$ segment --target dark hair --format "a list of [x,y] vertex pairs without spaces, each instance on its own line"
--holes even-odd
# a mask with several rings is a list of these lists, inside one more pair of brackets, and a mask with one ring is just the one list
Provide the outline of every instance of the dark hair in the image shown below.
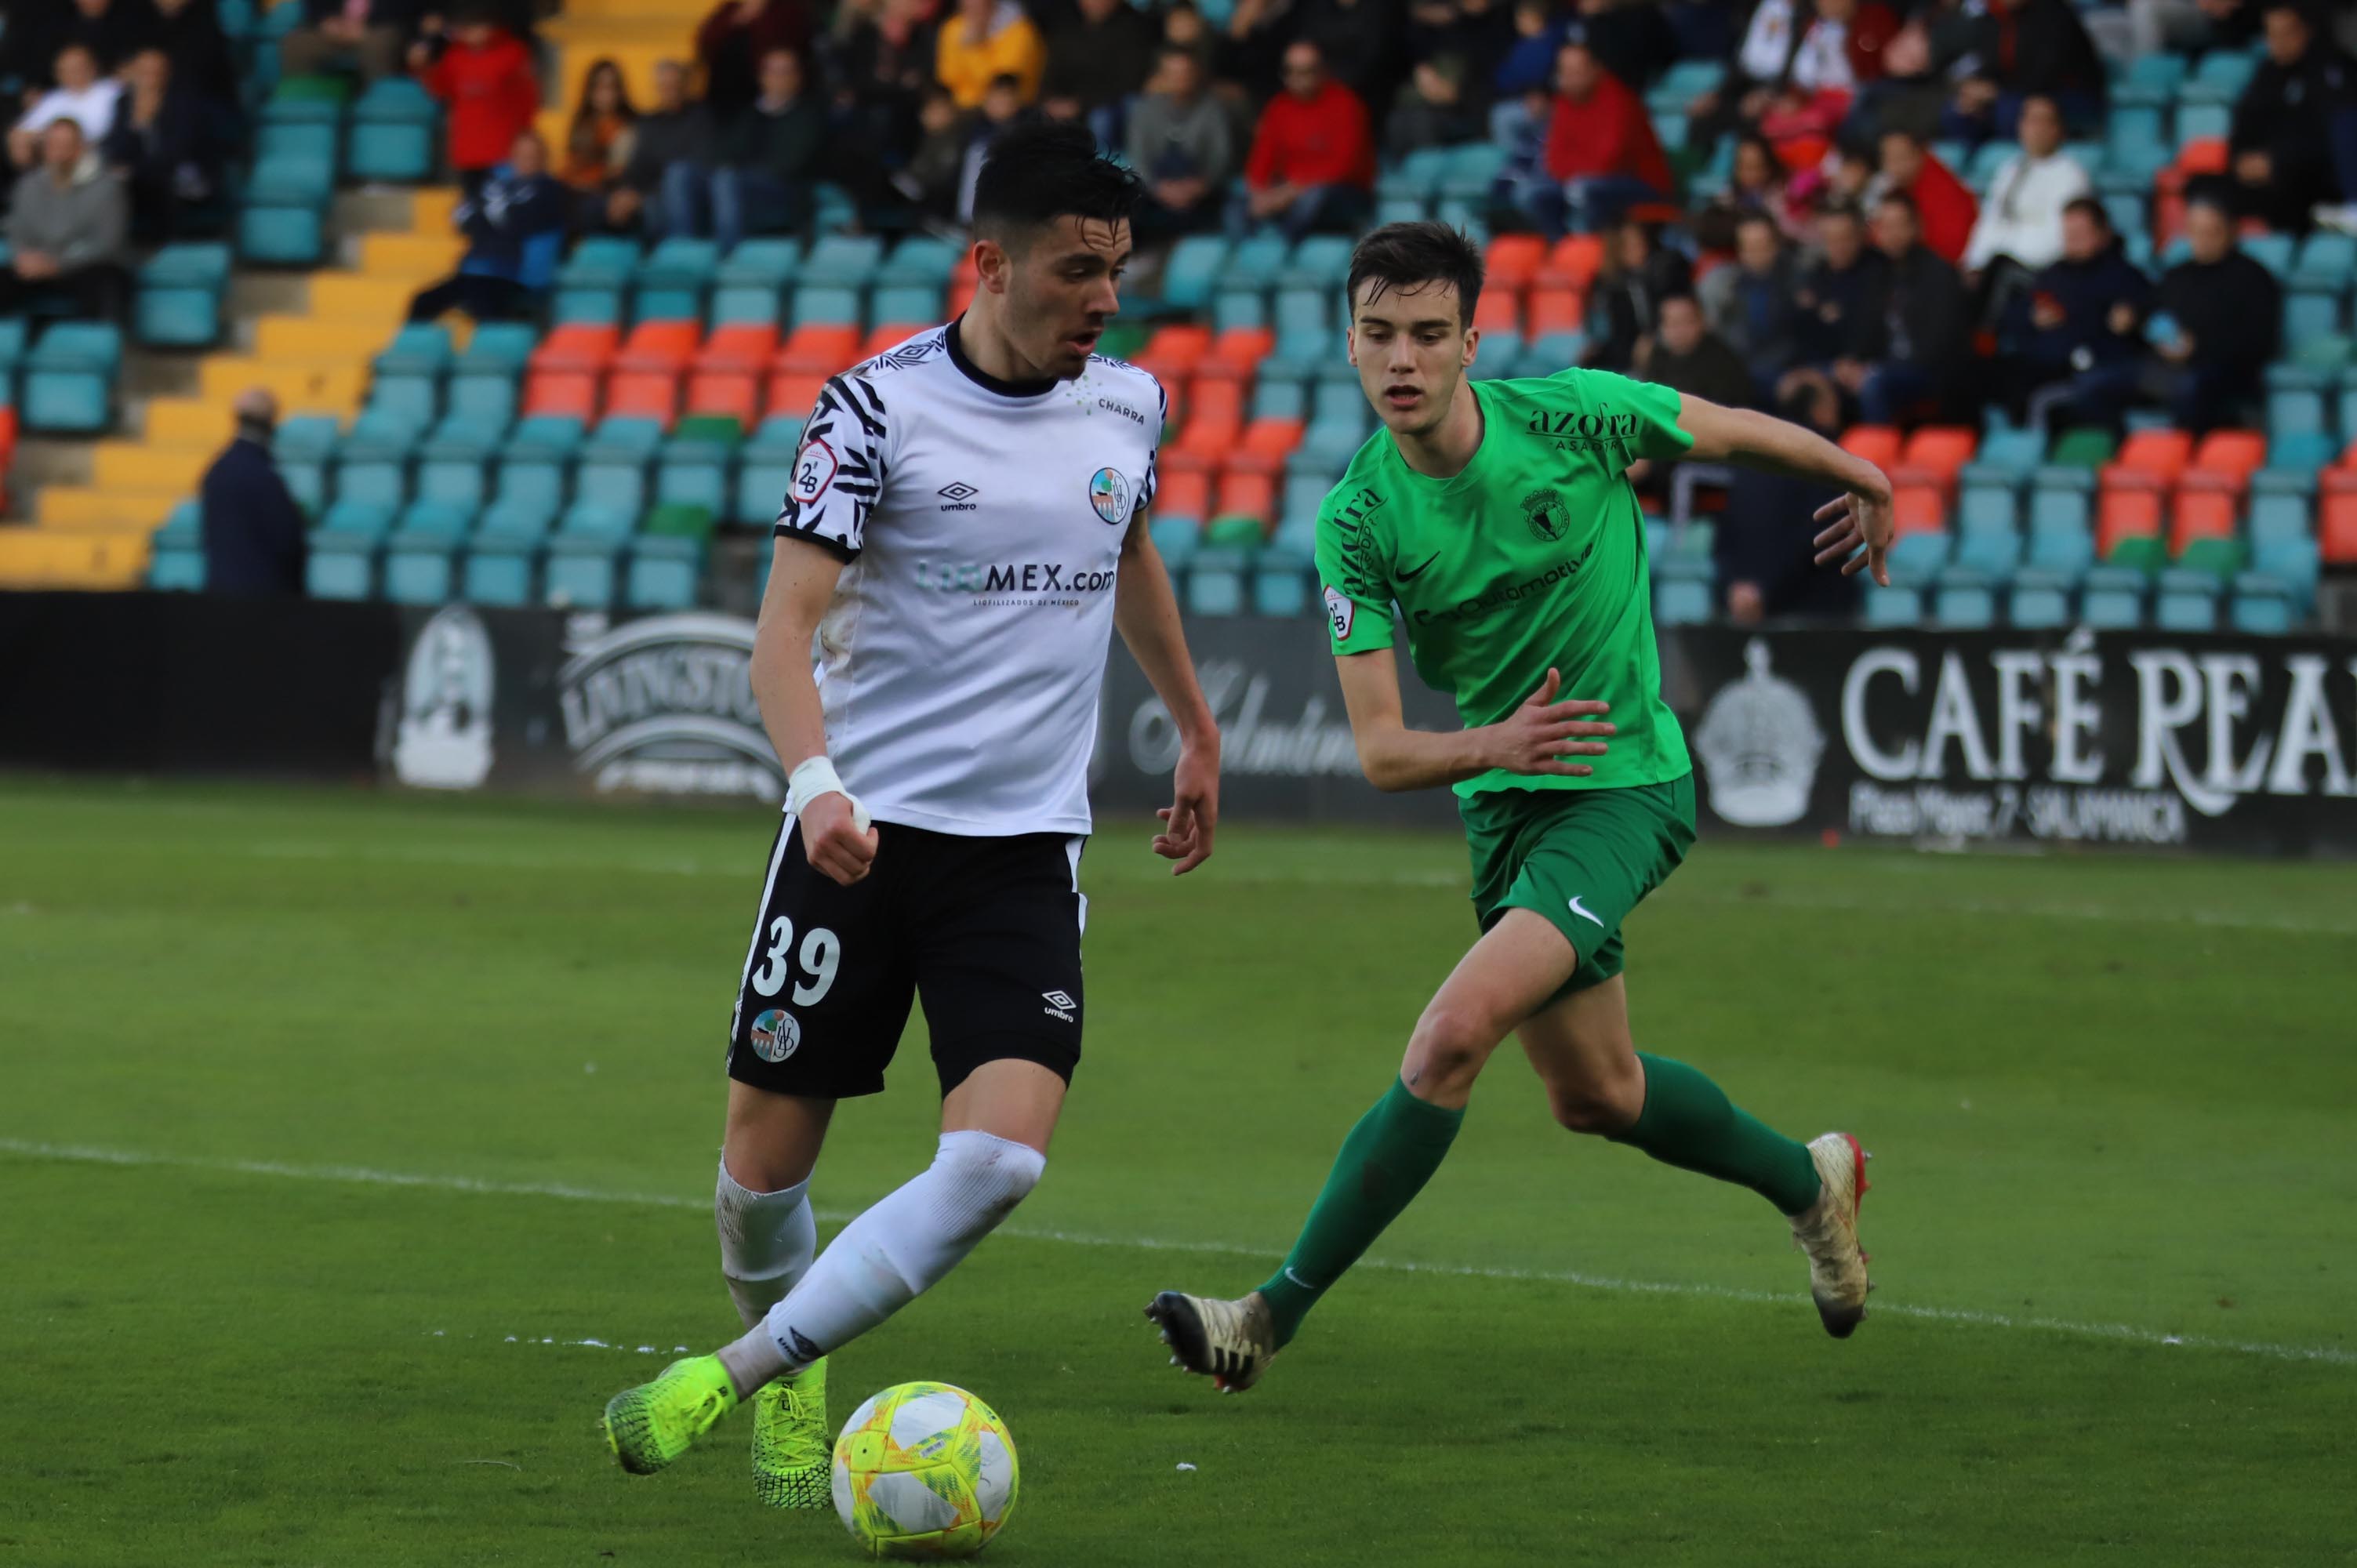
[[1681,302],[1692,306],[1699,312],[1702,307],[1698,297],[1691,289],[1674,288],[1663,293],[1654,303],[1657,313],[1671,304]]
[[1039,121],[1012,124],[991,142],[974,192],[974,226],[976,232],[1005,242],[1017,231],[1041,229],[1068,215],[1114,225],[1130,219],[1142,195],[1143,184],[1132,171],[1101,156],[1094,137],[1083,123]]
[[1481,255],[1472,241],[1458,229],[1434,220],[1390,223],[1367,233],[1354,248],[1346,279],[1346,319],[1355,315],[1361,285],[1374,284],[1369,302],[1387,289],[1408,289],[1438,281],[1456,289],[1461,329],[1471,325],[1485,274]]
[[1877,202],[1878,207],[1896,205],[1904,209],[1910,216],[1920,222],[1921,215],[1919,205],[1910,194],[1900,190],[1893,189],[1883,194]]
[[610,73],[615,81],[617,94],[615,110],[619,119],[626,124],[636,122],[639,114],[630,97],[627,79],[616,59],[609,56],[595,59],[583,74],[578,102],[571,124],[568,140],[591,124],[593,87],[602,74]]
[[1856,223],[1863,223],[1865,216],[1854,203],[1845,200],[1828,203],[1816,213],[1819,218],[1838,218]]
[[2108,210],[2098,199],[2082,195],[2068,201],[2062,209],[2064,217],[2075,212],[2084,215],[2107,231],[2113,227]]

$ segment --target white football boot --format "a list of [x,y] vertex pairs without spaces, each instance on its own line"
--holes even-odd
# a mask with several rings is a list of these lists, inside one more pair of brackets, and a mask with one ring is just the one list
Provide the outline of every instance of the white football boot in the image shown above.
[[1848,1133],[1828,1132],[1807,1145],[1824,1187],[1817,1203],[1790,1219],[1795,1245],[1807,1255],[1810,1267],[1812,1295],[1827,1333],[1837,1338],[1847,1338],[1866,1314],[1867,1294],[1874,1288],[1867,1274],[1867,1257],[1857,1237],[1857,1213],[1867,1189],[1866,1163],[1871,1157]]
[[1172,1349],[1172,1362],[1190,1372],[1210,1376],[1222,1392],[1231,1393],[1248,1389],[1257,1382],[1276,1352],[1272,1318],[1265,1299],[1256,1291],[1236,1301],[1200,1297],[1175,1292],[1161,1292],[1146,1309],[1146,1316],[1158,1326],[1163,1341]]

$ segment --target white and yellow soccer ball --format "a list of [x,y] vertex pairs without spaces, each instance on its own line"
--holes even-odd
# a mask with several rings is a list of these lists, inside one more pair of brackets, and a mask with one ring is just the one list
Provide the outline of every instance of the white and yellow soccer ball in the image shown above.
[[853,1413],[835,1442],[832,1495],[840,1518],[863,1552],[873,1557],[958,1558],[977,1553],[1004,1526],[1014,1508],[1019,1482],[1016,1449],[1004,1423],[987,1404],[962,1388],[920,1380],[890,1388],[871,1397]]

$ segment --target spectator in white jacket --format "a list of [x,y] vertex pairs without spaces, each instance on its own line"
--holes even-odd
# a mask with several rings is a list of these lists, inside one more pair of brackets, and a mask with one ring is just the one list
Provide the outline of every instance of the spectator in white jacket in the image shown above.
[[1986,322],[2000,317],[2008,299],[2032,274],[2060,260],[2063,250],[2063,210],[2072,199],[2093,194],[2093,182],[2083,166],[2062,150],[2065,129],[2060,109],[2051,98],[2032,95],[2025,100],[2018,119],[2020,150],[2001,165],[1985,197],[1960,265],[1979,306],[1977,318]]

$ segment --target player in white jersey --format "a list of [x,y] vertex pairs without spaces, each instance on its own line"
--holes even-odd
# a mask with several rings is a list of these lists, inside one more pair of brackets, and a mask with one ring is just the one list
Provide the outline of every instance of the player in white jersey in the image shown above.
[[[605,1431],[626,1470],[660,1470],[742,1401],[758,1397],[753,1457],[758,1494],[778,1507],[823,1507],[830,1496],[823,1357],[909,1303],[966,1255],[1036,1185],[1080,1048],[1082,1016],[1079,853],[1091,827],[1086,777],[1109,639],[1117,629],[1178,723],[1183,746],[1156,852],[1187,873],[1212,853],[1219,738],[1186,650],[1170,582],[1146,532],[1165,399],[1152,375],[1092,351],[1116,304],[1139,185],[1074,125],[1010,131],[993,145],[975,187],[974,253],[981,286],[967,314],[830,381],[807,427],[780,520],[753,660],[754,691],[791,785],[730,1029],[728,1106],[715,1204],[724,1275],[748,1332],[713,1355],[684,1359],[607,1405]],[[816,1257],[808,1186],[836,1101],[879,1090],[913,998],[922,998],[942,1095],[942,1136],[931,1166],[854,1220]]]

